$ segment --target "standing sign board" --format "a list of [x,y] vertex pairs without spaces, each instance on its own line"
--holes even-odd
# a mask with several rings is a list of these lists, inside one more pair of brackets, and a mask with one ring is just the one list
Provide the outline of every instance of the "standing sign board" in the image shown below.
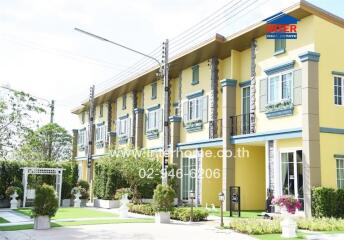
[[240,197],[240,187],[236,186],[230,186],[230,216],[232,217],[234,213],[234,215],[239,217],[241,216]]

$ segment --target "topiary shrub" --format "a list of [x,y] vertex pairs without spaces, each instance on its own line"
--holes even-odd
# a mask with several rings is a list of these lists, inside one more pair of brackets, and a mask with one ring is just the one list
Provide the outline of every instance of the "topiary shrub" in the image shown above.
[[153,200],[153,207],[156,212],[168,212],[172,210],[174,206],[174,202],[175,192],[172,187],[168,186],[170,185],[165,185],[159,184],[154,191]]
[[6,191],[6,195],[9,197],[15,193],[15,191],[18,195],[19,197],[22,193],[22,189],[19,187],[13,186],[11,186],[7,188]]
[[36,194],[32,211],[32,217],[45,216],[49,216],[49,218],[54,217],[58,209],[58,200],[56,196],[55,191],[53,187],[46,184],[41,185],[43,186],[37,188],[36,190]]
[[[172,212],[171,213],[171,218],[174,219],[182,221],[190,221],[191,214],[191,210],[190,208],[186,208],[182,207],[184,208],[174,208]],[[207,220],[208,215],[209,215],[208,211],[204,209],[200,209],[194,208],[193,211],[193,216],[192,221],[195,222],[203,221]]]
[[321,187],[317,187],[312,189],[312,199],[311,197],[312,205],[312,215],[317,218],[322,217],[330,217],[337,216],[336,212],[337,210],[337,203],[336,192],[335,190],[331,188]]
[[80,191],[81,195],[80,199],[88,199],[89,197],[89,190],[90,186],[88,182],[84,180],[79,180],[76,185],[77,185],[77,187]]
[[336,194],[336,214],[335,216],[340,218],[344,218],[344,189],[337,189]]

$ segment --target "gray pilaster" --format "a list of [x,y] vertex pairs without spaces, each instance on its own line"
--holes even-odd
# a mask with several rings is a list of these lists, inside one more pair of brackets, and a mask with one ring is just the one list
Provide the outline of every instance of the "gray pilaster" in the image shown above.
[[311,52],[302,53],[299,57],[302,63],[302,130],[303,152],[303,174],[304,206],[306,217],[311,217],[311,191],[312,187],[321,185],[320,156],[320,149],[319,104],[319,84],[318,65],[320,54],[315,52]]
[[78,131],[77,129],[73,129],[72,132],[73,132],[72,145],[72,159],[76,159],[74,158],[77,157],[78,147]]
[[[177,145],[180,141],[180,133],[181,117],[179,116],[171,116],[169,117],[170,127],[170,147],[172,162],[177,168],[178,170],[181,166],[180,165],[179,156],[177,148]],[[176,196],[180,197],[180,180],[181,179],[177,178],[178,183],[177,184],[178,188],[176,190]]]
[[[135,140],[136,134],[136,114],[133,112],[134,113],[133,116],[132,124],[131,129],[132,127],[131,131],[132,133],[130,140],[130,144],[131,144],[135,147],[136,147],[135,142],[136,144],[136,138]],[[131,109],[136,109],[137,107],[137,93],[134,89],[134,91],[132,91],[132,102],[133,106],[132,106],[133,108]]]
[[[231,126],[230,117],[235,115],[236,99],[236,85],[237,81],[235,80],[226,79],[221,81],[223,101],[222,104],[222,111],[223,117],[222,121],[223,143],[223,149],[222,172],[222,190],[225,195],[225,200],[226,204],[224,205],[225,210],[229,210],[229,206],[230,201],[229,196],[229,187],[234,186],[235,182],[235,164],[234,153],[235,147],[230,142],[231,130]],[[226,154],[231,152],[234,154]]]
[[255,133],[255,127],[256,129],[255,122],[255,111],[256,91],[256,66],[255,62],[256,56],[256,48],[257,44],[255,39],[253,39],[251,43],[251,75],[250,96],[250,133]]
[[210,111],[209,132],[209,138],[214,138],[218,137],[217,134],[217,123],[218,115],[217,117],[218,97],[218,65],[219,61],[216,57],[212,57],[210,61],[211,75],[211,81],[210,102]]

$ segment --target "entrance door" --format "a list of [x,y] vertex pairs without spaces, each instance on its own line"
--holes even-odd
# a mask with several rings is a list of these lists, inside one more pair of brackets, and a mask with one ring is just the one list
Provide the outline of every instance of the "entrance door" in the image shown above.
[[295,151],[291,151],[281,152],[281,177],[282,191],[281,191],[283,195],[293,195],[301,201],[303,206],[304,195],[303,197],[303,173],[302,154],[302,150],[297,150]]
[[183,169],[182,176],[182,184],[181,182],[182,187],[181,192],[182,196],[181,196],[183,201],[188,201],[189,199],[189,194],[192,189],[195,193],[196,183],[196,175],[197,177],[196,170],[196,160],[195,156],[190,158],[182,158],[182,171]]

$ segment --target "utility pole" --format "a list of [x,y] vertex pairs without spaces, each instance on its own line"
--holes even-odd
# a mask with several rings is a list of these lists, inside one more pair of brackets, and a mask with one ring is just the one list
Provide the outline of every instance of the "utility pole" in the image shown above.
[[163,44],[162,51],[162,70],[164,85],[164,113],[163,117],[164,121],[164,132],[163,130],[164,138],[163,152],[162,173],[162,184],[168,185],[167,176],[167,171],[169,155],[168,145],[169,139],[169,85],[169,63],[168,59],[169,49],[169,42],[167,38]]
[[56,101],[52,100],[50,106],[50,123],[53,123],[54,121],[54,114],[55,102]]
[[88,134],[88,141],[87,158],[87,162],[88,172],[87,177],[88,181],[91,185],[92,188],[93,171],[92,162],[93,138],[93,134],[94,116],[94,99],[95,87],[93,84],[90,88],[89,105],[89,115]]

